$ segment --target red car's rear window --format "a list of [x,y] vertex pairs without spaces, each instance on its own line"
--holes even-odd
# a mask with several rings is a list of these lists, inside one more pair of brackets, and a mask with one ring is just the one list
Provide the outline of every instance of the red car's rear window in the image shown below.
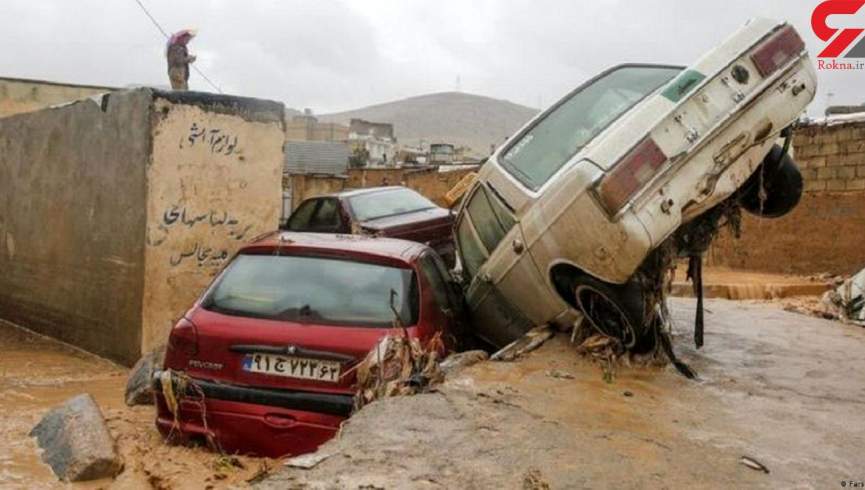
[[325,325],[341,325],[383,327],[393,327],[395,318],[394,309],[399,313],[400,320],[410,325],[416,323],[418,312],[418,291],[416,278],[412,270],[377,264],[332,258],[284,255],[239,255],[228,267],[201,304],[205,309],[231,315]]

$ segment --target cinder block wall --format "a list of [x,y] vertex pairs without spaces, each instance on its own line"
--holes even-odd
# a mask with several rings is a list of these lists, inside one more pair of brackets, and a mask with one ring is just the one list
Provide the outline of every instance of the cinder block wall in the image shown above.
[[799,205],[788,215],[778,219],[761,219],[743,212],[742,235],[738,241],[725,231],[715,242],[708,255],[708,263],[742,269],[779,273],[814,274],[822,273],[851,274],[865,268],[865,142],[865,121],[852,121],[836,125],[814,124],[799,128],[793,138],[794,157],[802,172],[805,186],[805,192]]
[[218,271],[246,240],[277,227],[280,205],[284,107],[277,102],[185,92],[175,93],[143,89],[114,93],[99,102],[84,100],[70,105],[0,119],[0,317],[130,365],[144,351],[164,341],[172,324],[182,315]]
[[795,134],[793,143],[795,158],[801,169],[805,180],[807,192],[836,191],[865,191],[865,121],[829,126],[822,124],[814,124],[800,128]]

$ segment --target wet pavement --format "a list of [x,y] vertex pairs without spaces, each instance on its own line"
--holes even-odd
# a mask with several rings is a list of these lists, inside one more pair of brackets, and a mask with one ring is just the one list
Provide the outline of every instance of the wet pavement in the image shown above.
[[[675,342],[681,355],[701,375],[698,382],[687,381],[671,368],[620,368],[611,384],[603,381],[600,368],[576,356],[564,335],[559,336],[517,363],[479,363],[446,382],[437,393],[375,402],[346,423],[340,439],[323,446],[319,453],[331,455],[312,470],[288,469],[271,478],[265,488],[305,485],[315,488],[355,488],[364,485],[387,488],[513,488],[648,487],[756,487],[836,488],[842,480],[865,481],[865,454],[861,449],[865,426],[865,329],[786,312],[775,307],[716,300],[707,301],[706,346],[697,353],[689,344],[694,301],[676,299],[672,306],[679,333]],[[745,455],[769,467],[769,475],[750,468],[740,462]]]

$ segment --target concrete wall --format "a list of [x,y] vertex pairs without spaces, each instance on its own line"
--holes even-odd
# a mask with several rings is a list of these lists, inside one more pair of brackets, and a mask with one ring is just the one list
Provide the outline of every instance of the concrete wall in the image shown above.
[[865,268],[865,159],[865,118],[838,119],[831,118],[827,121],[807,125],[798,129],[794,136],[793,152],[804,178],[805,192],[798,207],[788,215],[778,219],[762,219],[743,213],[742,237],[737,240],[724,232],[714,244],[709,254],[709,263],[757,271],[806,274],[830,273],[837,274],[850,274]]
[[0,118],[0,317],[114,359],[129,362],[139,353],[145,221],[145,170],[150,151],[149,94],[142,91],[112,94],[104,108],[89,99],[65,107]]
[[318,121],[314,116],[308,115],[298,115],[293,117],[286,124],[286,141],[326,141],[343,142],[348,140],[349,128],[346,126],[334,123],[323,123]]
[[281,198],[282,148],[284,140],[283,104],[190,92],[175,93],[144,90],[111,93],[101,104],[87,99],[67,106],[0,118],[0,317],[125,363],[133,363],[144,350],[164,341],[171,326],[187,310],[215,274],[245,241],[277,227]]
[[152,162],[147,169],[147,241],[142,345],[145,350],[164,341],[169,330],[239,247],[257,235],[277,228],[280,215],[284,128],[282,120],[283,105],[246,99],[211,96],[202,97],[162,92],[154,101],[154,128]]
[[284,176],[283,186],[287,189],[291,189],[291,203],[290,210],[296,209],[303,200],[312,197],[341,191],[347,188],[346,184],[347,178],[343,176],[308,174],[290,174]]
[[35,80],[4,78],[0,78],[0,117],[24,112],[28,112],[67,102],[86,98],[91,96],[116,90],[109,87],[65,84]]

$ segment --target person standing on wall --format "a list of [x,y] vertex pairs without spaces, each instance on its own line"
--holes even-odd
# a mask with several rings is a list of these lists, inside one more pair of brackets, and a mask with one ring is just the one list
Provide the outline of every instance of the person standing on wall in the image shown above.
[[189,54],[187,45],[192,38],[196,35],[196,31],[192,29],[186,29],[173,34],[169,39],[166,52],[169,78],[173,90],[188,90],[189,68],[189,64],[196,60],[195,56]]

